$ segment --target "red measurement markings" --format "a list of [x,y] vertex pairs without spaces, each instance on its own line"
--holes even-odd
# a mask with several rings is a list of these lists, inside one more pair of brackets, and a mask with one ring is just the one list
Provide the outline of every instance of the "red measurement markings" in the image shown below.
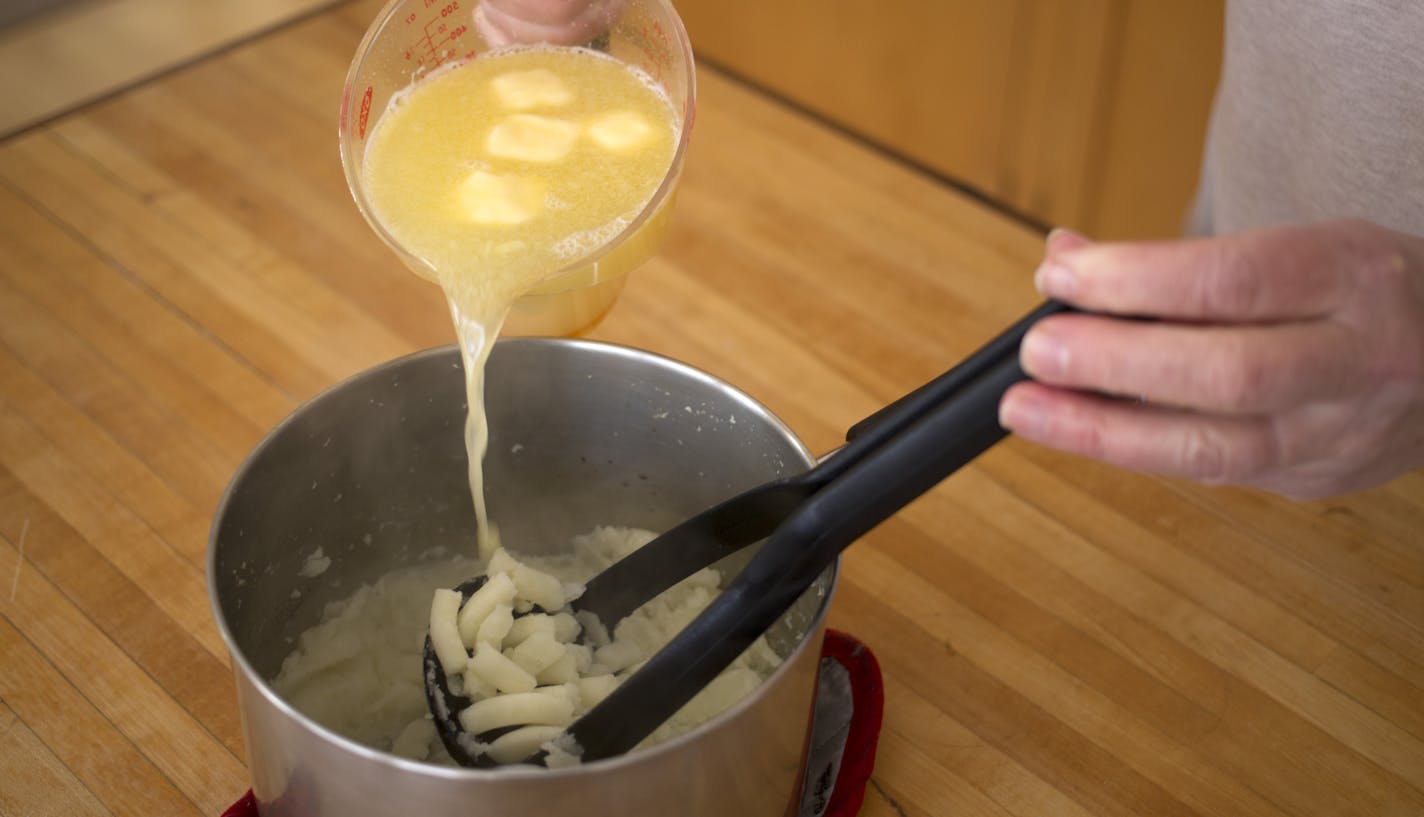
[[373,94],[373,86],[367,86],[363,95],[359,109],[358,120],[358,138],[364,139],[371,107]]
[[[470,29],[467,23],[456,23],[450,18],[460,11],[460,0],[425,0],[425,7],[431,9],[438,7],[438,16],[433,16],[421,25],[419,35],[404,52],[405,60],[427,70],[438,67],[457,53],[457,49],[453,47]],[[420,21],[417,13],[410,13],[405,19],[406,26],[414,26]]]
[[644,43],[640,48],[645,59],[640,67],[656,81],[661,81],[669,62],[670,43],[667,35],[661,24],[656,22],[650,27],[643,27],[642,32]]

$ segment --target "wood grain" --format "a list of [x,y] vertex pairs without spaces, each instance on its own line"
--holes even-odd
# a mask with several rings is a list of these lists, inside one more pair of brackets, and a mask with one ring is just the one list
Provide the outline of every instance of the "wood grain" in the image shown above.
[[[216,815],[248,786],[229,658],[209,612],[203,570],[208,523],[228,478],[259,438],[301,401],[353,372],[453,337],[439,293],[401,268],[351,205],[335,152],[335,110],[346,62],[377,4],[371,0],[340,5],[0,143],[0,815]],[[947,815],[1249,815],[1253,817],[1424,815],[1424,475],[1355,496],[1298,505],[1253,492],[1137,476],[1009,439],[850,549],[831,623],[862,638],[880,658],[887,685],[880,755],[862,814],[872,817]],[[1029,276],[1041,252],[1041,234],[719,72],[703,68],[696,130],[667,248],[639,272],[595,337],[664,352],[734,382],[778,412],[816,451],[833,448],[851,423],[951,364],[1036,302]],[[1051,172],[1086,145],[1066,142],[1017,188],[1080,198],[1094,189]],[[989,39],[958,60],[1000,60]],[[1027,142],[963,147],[1035,155]]]
[[0,107],[0,135],[17,132],[210,52],[329,4],[333,0],[209,0],[200,4],[178,0],[91,0],[87,2],[54,4],[54,8],[0,28],[0,95],[7,103]]
[[1104,80],[1104,98],[1108,103],[1099,109],[1093,155],[1083,168],[1087,176],[1083,185],[1088,197],[1080,202],[1085,229],[1104,239],[1116,239],[1177,236],[1185,229],[1191,202],[1196,190],[1210,112],[1219,75],[1223,43],[1225,3],[1196,0],[1138,0],[1126,3],[1115,23],[1116,58]]

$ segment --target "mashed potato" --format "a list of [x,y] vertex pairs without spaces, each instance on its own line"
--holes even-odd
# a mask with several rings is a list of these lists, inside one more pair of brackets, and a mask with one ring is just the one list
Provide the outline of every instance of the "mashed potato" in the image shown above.
[[[468,558],[417,565],[391,573],[328,607],[319,623],[303,633],[271,685],[293,706],[322,725],[363,744],[414,759],[451,764],[427,711],[422,674],[422,650],[436,592],[486,572],[486,566]],[[503,748],[510,758],[527,757],[528,740],[540,745],[609,692],[705,608],[717,592],[722,577],[708,567],[650,601],[616,627],[609,642],[586,652],[566,648],[558,652],[559,669],[533,653],[549,648],[542,636],[529,645],[530,633],[517,633],[505,650],[479,652],[472,658],[489,672],[468,673],[468,663],[452,668],[451,676],[481,678],[490,673],[505,679],[510,689],[490,689],[480,697],[489,700],[504,696],[553,694],[567,701],[567,712],[543,701],[532,702],[546,712],[543,732],[531,731]],[[652,745],[685,732],[723,712],[758,686],[782,660],[761,637],[727,670],[640,745]],[[563,557],[519,558],[523,563],[561,581],[566,595],[614,562],[649,541],[654,534],[636,529],[603,527],[575,539],[571,552]],[[500,599],[467,624],[473,631],[483,624],[489,642],[497,632],[503,645],[511,627],[532,630],[537,625],[490,616],[502,603],[516,613],[515,605]],[[506,664],[524,671],[537,666],[532,688]],[[570,633],[560,622],[559,634],[566,644]]]

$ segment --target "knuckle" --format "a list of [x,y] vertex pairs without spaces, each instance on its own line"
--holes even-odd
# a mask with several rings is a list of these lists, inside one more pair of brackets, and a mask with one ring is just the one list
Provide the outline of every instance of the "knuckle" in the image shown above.
[[1336,245],[1338,249],[1337,263],[1354,272],[1372,286],[1405,284],[1409,279],[1409,261],[1402,247],[1391,231],[1363,220],[1352,219],[1336,222],[1331,225],[1337,240]]
[[1219,484],[1227,480],[1226,463],[1226,453],[1218,438],[1202,427],[1194,427],[1185,432],[1182,438],[1179,454],[1178,471],[1209,484]]
[[1095,411],[1090,407],[1079,404],[1064,412],[1054,412],[1049,421],[1049,431],[1045,437],[1065,449],[1092,459],[1113,460],[1111,441],[1113,437],[1108,426],[1110,422],[1101,412]]
[[1367,286],[1381,287],[1385,291],[1397,296],[1407,295],[1412,281],[1408,261],[1402,250],[1391,245],[1377,245],[1361,252],[1360,270]]
[[1238,344],[1231,343],[1203,364],[1203,388],[1210,404],[1217,408],[1228,410],[1249,410],[1263,405],[1268,399],[1274,383],[1275,367],[1262,356],[1254,353]]
[[1266,436],[1254,434],[1242,435],[1230,434],[1212,426],[1198,425],[1187,429],[1183,435],[1180,448],[1178,465],[1180,472],[1208,484],[1225,484],[1246,482],[1262,471],[1270,460],[1272,445]]
[[1263,249],[1257,243],[1220,241],[1213,244],[1206,257],[1201,273],[1196,279],[1195,297],[1201,315],[1247,316],[1257,314],[1268,294],[1266,289],[1271,277],[1261,273],[1262,265],[1269,262]]
[[1094,421],[1081,424],[1077,431],[1076,447],[1083,455],[1093,459],[1108,459],[1110,454],[1104,427],[1100,422]]

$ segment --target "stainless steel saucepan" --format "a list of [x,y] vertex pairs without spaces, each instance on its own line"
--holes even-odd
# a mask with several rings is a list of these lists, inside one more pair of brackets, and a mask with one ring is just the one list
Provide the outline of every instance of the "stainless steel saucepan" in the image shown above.
[[[302,406],[269,434],[242,464],[219,506],[209,542],[208,581],[214,614],[232,656],[253,787],[264,817],[417,814],[423,817],[542,814],[776,817],[793,809],[799,795],[825,612],[836,580],[833,564],[768,632],[769,642],[786,660],[749,698],[693,732],[651,748],[569,769],[462,769],[412,761],[345,739],[295,710],[269,685],[299,634],[318,621],[326,604],[395,569],[409,565],[436,546],[473,553],[474,525],[463,439],[465,401],[458,353],[449,346],[397,360],[361,373]],[[498,342],[489,364],[486,395],[491,431],[486,481],[491,512],[507,545],[520,552],[550,552],[597,525],[624,525],[661,530],[751,486],[807,470],[814,458],[786,425],[742,392],[704,373],[648,352],[594,342],[563,339],[518,339]],[[317,546],[331,563],[319,576],[302,575]]]

